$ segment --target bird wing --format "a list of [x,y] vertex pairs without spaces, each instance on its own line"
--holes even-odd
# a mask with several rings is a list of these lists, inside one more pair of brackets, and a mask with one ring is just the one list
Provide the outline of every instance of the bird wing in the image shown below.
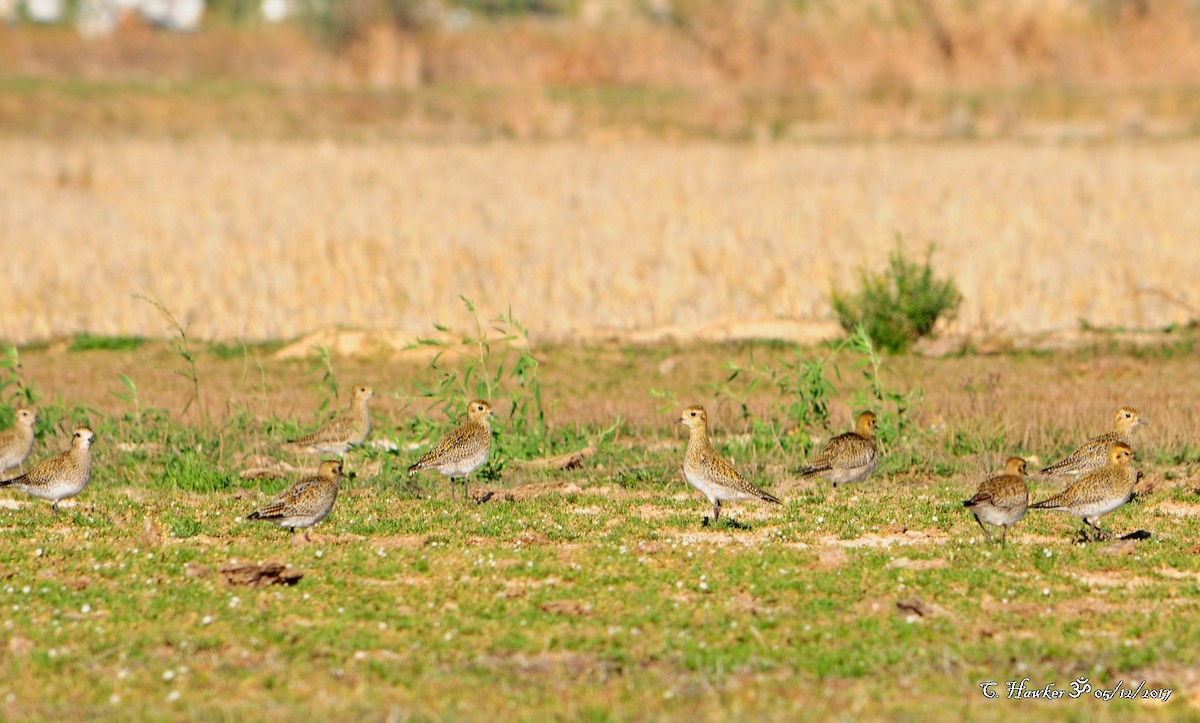
[[826,445],[802,472],[805,476],[837,467],[859,467],[870,463],[877,452],[874,443],[852,432],[848,432],[830,439]]
[[322,481],[320,478],[306,478],[294,484],[283,491],[272,501],[251,515],[251,519],[268,519],[287,516],[317,492]]
[[731,464],[717,454],[705,452],[701,454],[701,463],[708,465],[719,478],[721,483],[726,486],[767,501],[778,503],[781,502],[776,497],[765,492],[746,480]]
[[309,435],[288,441],[289,443],[305,446],[328,442],[340,442],[348,438],[353,433],[354,419],[349,417],[341,416],[331,420]]
[[[415,471],[439,466],[447,462],[459,461],[470,452],[468,445],[472,438],[480,434],[482,425],[474,425],[469,422],[456,428],[439,440],[435,446],[410,467],[408,471]],[[490,437],[490,433],[484,426],[481,431]]]
[[1097,463],[1101,466],[1107,462],[1108,450],[1109,446],[1116,438],[1110,433],[1106,433],[1086,442],[1061,461],[1050,465],[1042,469],[1042,473],[1054,475],[1077,471],[1080,466],[1087,463]]

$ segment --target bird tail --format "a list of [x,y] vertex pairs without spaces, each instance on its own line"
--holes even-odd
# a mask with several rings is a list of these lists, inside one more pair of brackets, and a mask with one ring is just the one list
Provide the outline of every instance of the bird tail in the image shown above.
[[418,472],[422,469],[420,462],[411,465],[408,469],[408,474],[410,478],[414,476]]
[[828,465],[815,465],[803,468],[800,472],[801,477],[809,477],[829,470],[832,466]]
[[769,493],[760,490],[760,498],[764,501],[773,503],[778,504],[782,504],[781,500]]
[[254,520],[263,519],[263,516],[257,510],[248,515],[245,519],[248,520]]
[[1054,509],[1061,506],[1061,495],[1055,495],[1044,500],[1029,505],[1029,508],[1034,509]]
[[4,480],[0,480],[0,488],[7,487],[12,485],[24,479],[26,475],[19,475],[19,476]]
[[1062,474],[1063,470],[1067,468],[1069,460],[1063,460],[1050,465],[1040,470],[1041,474],[1054,475]]
[[986,502],[991,500],[991,494],[977,494],[971,498],[962,502],[963,506],[969,508],[981,503]]

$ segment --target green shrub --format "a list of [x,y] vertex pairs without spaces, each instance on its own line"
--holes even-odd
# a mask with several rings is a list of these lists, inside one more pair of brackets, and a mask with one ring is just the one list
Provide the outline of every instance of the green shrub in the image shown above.
[[876,345],[893,352],[907,351],[918,339],[929,334],[940,317],[953,318],[963,298],[952,279],[935,279],[931,263],[933,245],[929,247],[923,265],[905,256],[901,241],[898,237],[896,249],[889,255],[889,267],[881,273],[871,273],[865,267],[859,271],[862,289],[858,294],[845,294],[835,288],[831,295],[831,302],[840,325],[850,334],[861,324]]

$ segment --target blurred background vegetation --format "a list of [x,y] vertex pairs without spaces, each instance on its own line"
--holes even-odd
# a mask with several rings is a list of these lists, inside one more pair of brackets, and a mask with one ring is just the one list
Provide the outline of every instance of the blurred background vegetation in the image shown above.
[[[1051,2],[974,0],[471,0],[0,0],[0,114],[0,131],[121,129],[133,123],[140,132],[194,132],[218,125],[223,132],[277,135],[363,129],[424,138],[632,136],[808,140],[812,138],[1078,136],[1192,137],[1200,126],[1200,6],[1195,0],[1055,0]],[[281,94],[304,95],[304,113],[271,113]],[[189,98],[228,104],[221,115],[189,112]],[[81,94],[104,111],[80,114],[70,99]],[[36,120],[13,99],[27,104],[30,95],[38,99]]]

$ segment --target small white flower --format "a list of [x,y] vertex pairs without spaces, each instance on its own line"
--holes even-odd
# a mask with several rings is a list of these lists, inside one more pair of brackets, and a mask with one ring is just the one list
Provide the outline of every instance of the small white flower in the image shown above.
[[178,700],[181,696],[180,691],[176,690],[172,690],[167,697],[167,702],[174,702]]
[[162,679],[165,681],[169,681],[173,680],[176,676],[176,671],[169,669],[162,674]]

